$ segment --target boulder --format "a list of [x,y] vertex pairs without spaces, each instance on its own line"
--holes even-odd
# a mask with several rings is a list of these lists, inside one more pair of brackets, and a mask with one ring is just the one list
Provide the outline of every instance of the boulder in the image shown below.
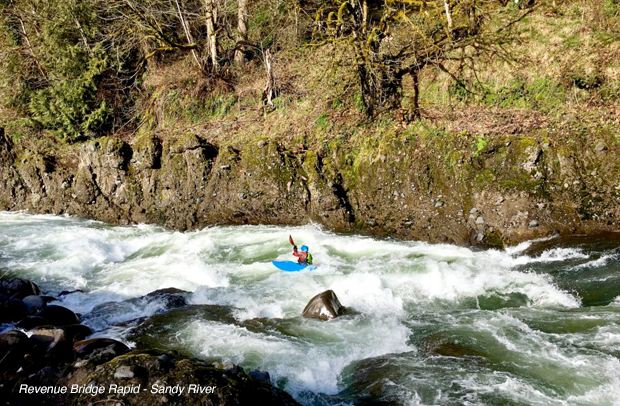
[[94,338],[75,342],[73,346],[74,353],[78,359],[86,359],[96,364],[107,362],[116,357],[129,352],[129,348],[123,343],[114,339],[104,338]]
[[270,375],[268,371],[252,370],[247,373],[252,377],[259,380],[267,382],[270,382]]
[[[164,289],[160,289],[152,292],[138,299],[142,300],[147,299],[145,300],[151,301],[155,299],[161,300],[163,302],[166,309],[172,309],[182,307],[188,305],[186,298],[189,292],[180,289],[174,288],[166,288]],[[128,302],[132,302],[131,298]]]
[[50,329],[38,329],[29,337],[33,347],[32,355],[33,354],[35,364],[43,358],[56,361],[69,362],[73,360],[72,345],[73,343],[71,339],[62,328],[52,328]]
[[89,336],[93,334],[93,332],[91,328],[85,325],[81,324],[74,324],[72,325],[63,326],[62,328],[67,336],[73,342],[81,341],[85,339]]
[[45,324],[49,324],[55,326],[63,326],[75,324],[80,324],[77,315],[70,310],[64,307],[56,305],[48,305],[35,315],[44,319]]
[[11,371],[14,372],[21,367],[24,360],[24,355],[29,352],[31,348],[31,344],[27,335],[19,330],[13,330],[0,335],[0,376],[7,372]]
[[41,292],[40,288],[37,285],[30,281],[19,278],[12,278],[12,279],[1,281],[9,297],[20,299],[30,295],[39,295]]
[[342,314],[343,308],[336,295],[332,290],[328,290],[313,297],[303,310],[302,317],[315,318],[323,320],[330,320]]
[[6,301],[0,309],[0,322],[15,322],[19,321],[27,316],[28,310],[27,306],[22,300],[16,299],[11,299]]
[[84,340],[88,335],[92,334],[92,330],[86,326],[78,324],[56,328],[40,327],[35,329],[30,338],[33,348],[33,354],[60,361],[69,362],[73,360],[73,346],[74,342]]
[[21,300],[27,306],[29,314],[33,314],[39,311],[45,307],[50,300],[47,298],[51,298],[48,296],[32,295],[28,295]]
[[[31,330],[37,327],[46,326],[46,322],[42,317],[36,316],[29,316],[31,317],[26,317],[20,320],[16,325],[16,327],[26,330]],[[54,326],[49,326],[52,327]]]

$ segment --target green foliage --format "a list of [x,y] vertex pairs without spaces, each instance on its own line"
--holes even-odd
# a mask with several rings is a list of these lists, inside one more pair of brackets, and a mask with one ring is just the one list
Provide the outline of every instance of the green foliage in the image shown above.
[[[107,119],[107,103],[98,96],[102,75],[109,67],[108,58],[103,44],[97,41],[99,22],[93,8],[93,3],[74,0],[17,0],[2,7],[4,41],[0,41],[0,52],[6,56],[3,60],[0,75],[0,103],[29,114],[33,122],[55,133],[59,138],[71,141],[84,137],[94,136]],[[17,24],[21,27],[21,32],[14,29]],[[10,44],[19,43],[19,47]]]
[[618,17],[620,14],[620,1],[618,0],[606,0],[605,2],[604,0],[602,7],[604,16],[609,18],[614,17]]
[[356,92],[354,98],[355,108],[356,106],[357,110],[363,113],[365,113],[365,109],[362,92]]
[[324,112],[318,117],[315,123],[316,124],[318,128],[323,129],[323,130],[328,128],[329,126],[329,120],[326,113]]
[[487,141],[482,137],[477,137],[475,143],[475,151],[474,156],[478,156],[486,146],[487,145]]
[[59,138],[73,141],[83,136],[92,136],[95,132],[105,121],[107,114],[106,102],[96,100],[97,84],[97,79],[107,67],[107,61],[102,53],[98,52],[101,59],[94,57],[88,62],[87,70],[77,73],[75,77],[58,81],[45,88],[34,93],[29,107],[33,120],[45,128],[53,131]]

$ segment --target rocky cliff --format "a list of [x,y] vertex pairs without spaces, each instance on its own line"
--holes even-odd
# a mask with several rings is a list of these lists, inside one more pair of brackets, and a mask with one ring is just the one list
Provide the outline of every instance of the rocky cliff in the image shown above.
[[76,150],[78,165],[60,165],[56,156],[25,150],[2,131],[0,135],[0,208],[86,217],[119,224],[154,223],[181,230],[195,229],[217,224],[268,224],[295,225],[314,222],[333,230],[365,232],[426,241],[499,246],[556,233],[597,233],[617,230],[620,216],[620,164],[617,141],[612,138],[573,137],[563,141],[550,141],[545,131],[522,135],[475,137],[465,134],[386,134],[380,141],[336,144],[327,146],[289,146],[285,140],[260,139],[241,145],[217,145],[190,133],[175,139],[166,139],[145,131],[129,143],[118,139],[105,137],[80,145]]

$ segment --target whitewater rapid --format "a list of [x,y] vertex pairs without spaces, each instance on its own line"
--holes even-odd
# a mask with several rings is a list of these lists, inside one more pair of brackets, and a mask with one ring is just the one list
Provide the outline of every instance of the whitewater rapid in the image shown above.
[[[215,227],[193,232],[177,232],[150,225],[111,226],[95,221],[55,216],[0,213],[0,274],[32,279],[49,295],[76,289],[84,291],[62,297],[62,304],[81,314],[97,335],[114,336],[132,345],[136,338],[115,324],[167,311],[162,303],[128,304],[114,313],[97,311],[104,302],[119,302],[171,287],[188,291],[191,305],[218,305],[230,310],[231,319],[180,313],[141,332],[160,348],[177,350],[206,359],[219,359],[269,371],[273,382],[305,404],[357,404],[365,399],[415,405],[512,404],[535,405],[620,405],[620,270],[617,265],[620,244],[608,243],[602,247],[540,239],[503,250],[475,250],[470,248],[330,233],[314,225],[299,227],[251,226]],[[323,322],[299,317],[311,297],[329,288],[334,291],[343,305],[355,309],[358,314]],[[271,260],[292,260],[289,234],[299,243],[309,246],[318,269],[287,274],[272,267]],[[465,349],[463,355],[452,355],[433,350],[444,345]]]

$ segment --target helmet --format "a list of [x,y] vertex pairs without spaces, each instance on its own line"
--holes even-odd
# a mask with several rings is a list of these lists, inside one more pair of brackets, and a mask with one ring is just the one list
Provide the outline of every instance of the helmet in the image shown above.
[[308,252],[308,247],[306,245],[302,245],[304,246],[301,246],[301,251],[306,252]]

